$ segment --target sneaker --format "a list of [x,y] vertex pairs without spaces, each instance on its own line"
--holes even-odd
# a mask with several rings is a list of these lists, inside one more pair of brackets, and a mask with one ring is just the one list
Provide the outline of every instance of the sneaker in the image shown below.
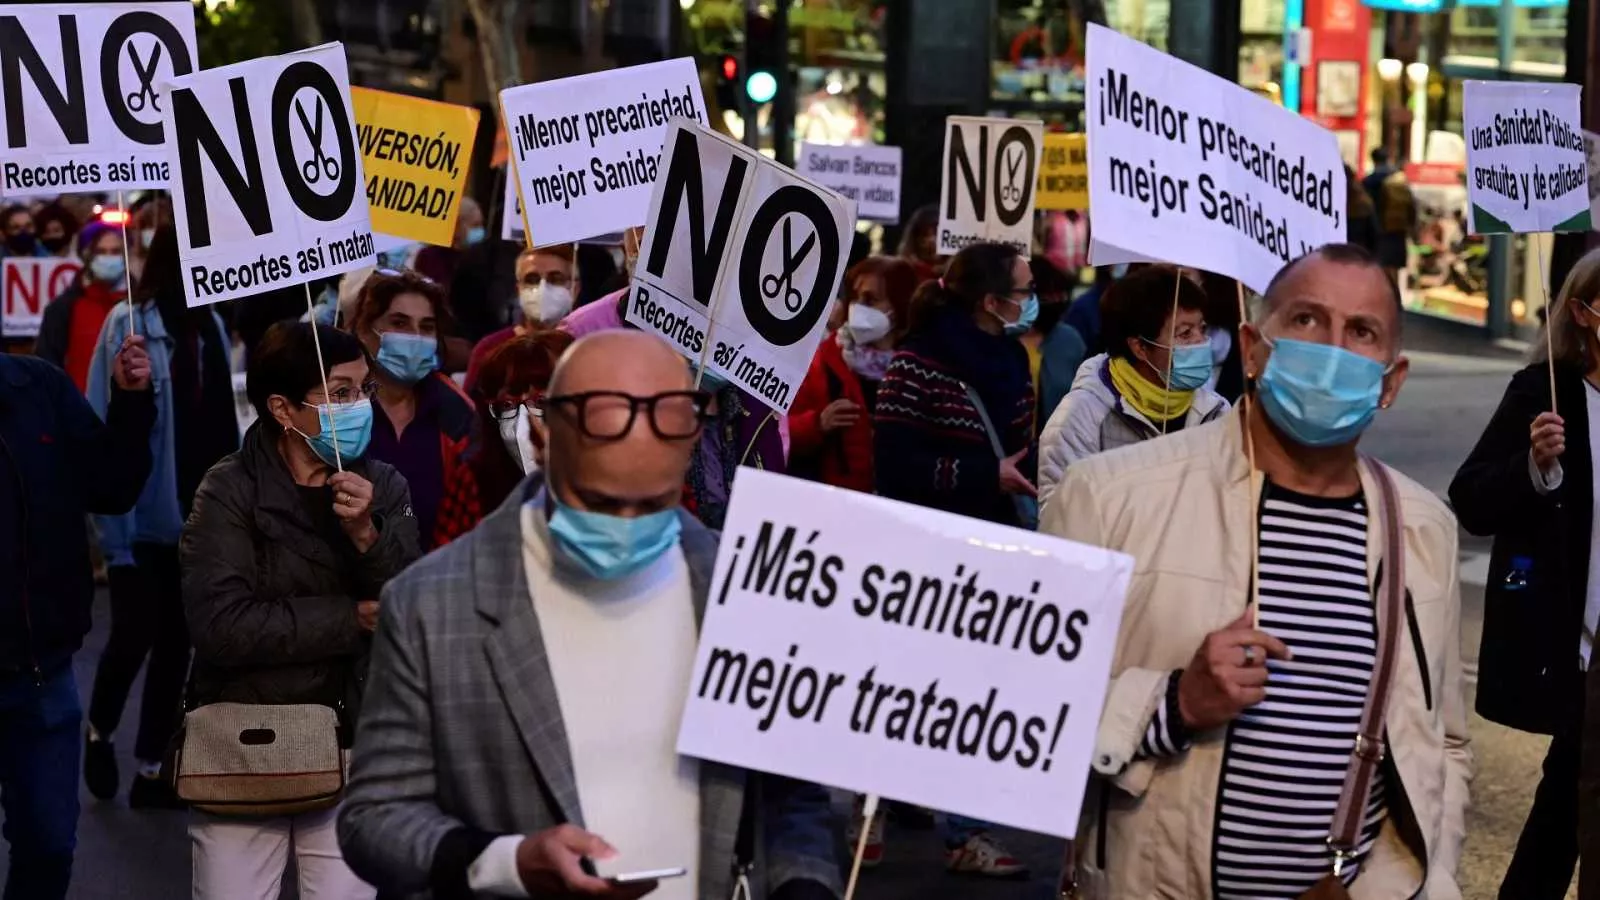
[[86,734],[84,756],[84,778],[87,788],[93,796],[101,800],[109,800],[115,797],[119,786],[119,773],[113,745],[109,740],[92,740]]
[[1026,866],[1018,859],[1013,856],[1000,844],[986,833],[971,835],[963,844],[947,850],[947,870],[954,874],[968,874],[1001,879],[1026,878],[1028,873]]
[[[881,863],[883,858],[886,811],[881,805],[868,825],[866,842],[862,854],[862,868],[872,868]],[[861,814],[862,808],[858,802],[847,830],[847,851],[854,853],[860,840],[862,818]]]
[[162,809],[179,810],[184,809],[188,806],[177,795],[175,790],[165,779],[158,777],[137,776],[133,780],[129,795],[129,806],[134,809]]

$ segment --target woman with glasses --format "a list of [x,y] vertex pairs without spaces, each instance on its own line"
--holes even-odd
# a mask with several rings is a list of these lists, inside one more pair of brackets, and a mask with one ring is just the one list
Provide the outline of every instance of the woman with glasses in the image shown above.
[[[373,420],[373,383],[363,347],[353,337],[321,325],[282,323],[267,331],[249,365],[246,392],[259,417],[246,434],[243,449],[214,466],[200,486],[181,544],[184,605],[196,652],[188,693],[188,709],[219,703],[327,706],[337,713],[343,738],[350,733],[358,714],[371,636],[378,621],[378,598],[385,583],[419,556],[417,525],[405,481],[393,467],[366,457]],[[301,896],[310,900],[355,900],[376,895],[342,861],[335,829],[336,808],[274,818],[233,818],[193,811],[190,826],[195,900],[275,896],[293,846]],[[325,368],[318,367],[318,339]]]
[[1039,502],[1047,503],[1071,463],[1105,450],[1131,444],[1217,419],[1230,408],[1227,401],[1205,386],[1213,372],[1213,353],[1205,318],[1207,295],[1197,280],[1173,266],[1153,265],[1136,269],[1110,287],[1101,303],[1102,331],[1108,351],[1082,362],[1070,391],[1051,414],[1041,434],[1039,449]]
[[472,530],[485,515],[499,507],[525,476],[541,468],[545,442],[542,400],[556,362],[574,339],[564,332],[551,330],[520,336],[501,344],[484,362],[472,395],[478,409],[478,433],[468,453],[465,466],[457,467],[440,503],[433,541],[440,546]]
[[[879,385],[874,413],[876,481],[880,495],[980,519],[1015,525],[1022,521],[1017,501],[1034,493],[1027,472],[1033,434],[1034,391],[1027,354],[1017,339],[1031,328],[1039,310],[1029,262],[1011,246],[995,243],[970,245],[952,258],[941,279],[923,284],[912,299],[909,331]],[[949,872],[1001,878],[1022,877],[1026,867],[991,836],[987,823],[948,814],[942,828]]]
[[240,447],[229,360],[230,341],[214,306],[189,308],[185,302],[177,236],[172,225],[163,225],[152,238],[143,278],[137,282],[133,306],[118,303],[105,315],[87,372],[86,397],[100,416],[108,414],[115,360],[128,333],[143,335],[149,352],[158,418],[150,436],[153,467],[135,508],[127,515],[98,517],[100,545],[107,562],[112,625],[96,672],[88,716],[84,766],[85,783],[94,796],[107,801],[118,794],[120,775],[113,740],[137,674],[145,666],[137,735],[132,749],[137,771],[129,781],[128,802],[133,808],[165,808],[179,805],[168,783],[160,778],[160,766],[174,731],[191,650],[181,602],[179,538],[197,488],[210,466]]
[[438,345],[441,331],[450,321],[443,291],[436,283],[413,272],[380,269],[366,280],[348,326],[372,359],[376,384],[370,457],[396,467],[409,485],[420,533],[429,547],[433,547],[438,512],[447,484],[460,477],[475,417],[472,403],[448,376],[439,371]]

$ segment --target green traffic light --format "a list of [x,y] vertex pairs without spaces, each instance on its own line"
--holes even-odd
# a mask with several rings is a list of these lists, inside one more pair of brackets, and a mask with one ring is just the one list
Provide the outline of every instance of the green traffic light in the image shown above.
[[765,103],[770,101],[775,97],[778,87],[777,81],[773,74],[767,71],[755,71],[750,74],[746,82],[747,96],[756,103]]

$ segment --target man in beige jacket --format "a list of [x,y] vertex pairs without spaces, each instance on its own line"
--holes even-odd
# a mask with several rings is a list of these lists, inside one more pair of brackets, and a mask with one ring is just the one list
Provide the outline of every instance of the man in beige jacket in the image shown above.
[[[1335,244],[1289,264],[1273,279],[1257,322],[1241,330],[1241,348],[1255,403],[1213,423],[1085,460],[1074,467],[1041,513],[1041,531],[1129,553],[1136,559],[1093,762],[1095,773],[1080,835],[1078,881],[1085,897],[1117,900],[1295,898],[1334,869],[1328,837],[1376,658],[1375,596],[1384,542],[1376,481],[1355,451],[1361,432],[1399,393],[1408,367],[1400,351],[1401,308],[1394,286],[1366,250]],[[1460,666],[1456,520],[1439,498],[1394,472],[1399,491],[1405,560],[1405,616],[1392,628],[1399,645],[1388,704],[1382,772],[1366,799],[1360,843],[1339,873],[1355,900],[1454,900],[1471,766]],[[1253,443],[1257,476],[1252,478],[1247,440]]]

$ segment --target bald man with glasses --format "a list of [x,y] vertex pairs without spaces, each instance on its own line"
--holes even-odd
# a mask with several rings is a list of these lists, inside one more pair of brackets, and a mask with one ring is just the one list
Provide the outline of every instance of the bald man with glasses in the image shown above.
[[[678,507],[690,458],[708,415],[709,395],[694,389],[684,360],[657,337],[634,331],[607,331],[578,340],[559,361],[541,407],[549,434],[542,473],[533,474],[475,531],[415,565],[387,587],[339,831],[351,868],[385,893],[440,898],[475,897],[727,898],[744,878],[754,899],[815,900],[840,896],[834,823],[825,792],[816,787],[678,756],[674,749],[717,549],[717,536]],[[681,867],[687,876],[616,885],[609,875]]]

